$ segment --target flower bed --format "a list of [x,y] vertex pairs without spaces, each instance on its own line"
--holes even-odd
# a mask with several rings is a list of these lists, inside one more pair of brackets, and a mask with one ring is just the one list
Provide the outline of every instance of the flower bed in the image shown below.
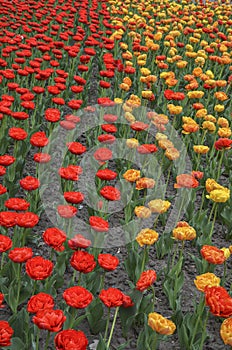
[[140,350],[171,349],[223,349],[232,346],[231,237],[231,131],[232,37],[231,20],[232,8],[229,1],[212,2],[208,1],[140,1],[96,0],[75,1],[49,0],[19,2],[15,1],[0,1],[0,42],[1,48],[0,71],[1,94],[0,107],[0,251],[1,255],[0,284],[0,347],[11,350],[66,349],[136,349]]

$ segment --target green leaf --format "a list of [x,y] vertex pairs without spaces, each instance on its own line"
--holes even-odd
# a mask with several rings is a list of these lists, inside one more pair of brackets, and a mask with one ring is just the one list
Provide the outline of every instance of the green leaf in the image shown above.
[[31,336],[31,350],[36,350],[36,338],[34,333],[32,333]]
[[[189,221],[191,225],[195,227],[196,228],[200,228],[204,225],[207,224],[208,218],[208,209],[206,210],[204,210],[200,212],[198,212],[194,215],[192,217]],[[192,214],[194,212],[193,210]]]
[[64,330],[71,328],[69,327],[72,316],[70,312],[66,311],[65,313],[66,319],[64,324],[63,327]]
[[190,332],[193,328],[194,329],[195,324],[197,319],[197,315],[187,314],[186,314],[184,318],[184,322],[187,326]]
[[96,350],[107,350],[107,344],[104,340],[101,334],[100,337]]
[[4,299],[9,306],[8,302],[9,296],[8,292],[9,293],[8,289],[4,284],[2,285],[1,286],[1,291],[4,295]]
[[[31,341],[31,337],[29,327],[29,315],[24,307],[16,314],[14,315],[9,319],[9,322],[11,326],[14,330],[14,335],[16,338],[20,338],[23,342],[25,344],[29,344]],[[17,348],[20,349],[22,348]]]
[[10,283],[9,288],[7,288],[4,286],[1,287],[3,293],[6,301],[9,306],[13,312],[16,312],[17,308],[17,300],[16,302],[17,297],[17,293],[18,283],[17,279],[15,279]]
[[26,156],[28,153],[31,147],[30,143],[27,142],[23,140],[20,145],[20,153],[24,159],[25,157],[26,159]]
[[199,274],[199,275],[209,271],[210,269],[210,272],[213,272],[215,267],[213,264],[209,264],[206,260],[202,259],[199,258],[192,254],[189,254],[192,259],[194,262],[197,270],[197,274]]
[[7,347],[4,347],[5,350],[27,350],[26,346],[22,341],[20,338],[12,338],[11,341],[11,346]]
[[87,307],[87,317],[91,331],[94,334],[96,334],[102,331],[104,331],[106,324],[106,320],[102,318],[104,314],[104,312],[102,304],[100,300],[98,299],[94,299],[91,304]]
[[149,295],[143,296],[139,309],[139,312],[143,312],[143,313],[147,314],[153,311],[152,295],[150,293]]
[[223,222],[224,222],[230,229],[232,225],[231,220],[231,207],[227,206],[225,206],[222,211],[219,212],[219,215]]
[[55,289],[61,288],[64,284],[64,277],[59,274],[56,275],[56,280],[54,286]]
[[23,303],[26,300],[32,295],[32,289],[30,285],[25,285],[27,286],[22,285],[21,288],[19,296],[19,304]]
[[128,332],[132,325],[136,320],[136,317],[138,314],[142,299],[143,299],[143,295],[140,291],[136,290],[134,290],[130,295],[131,298],[134,303],[134,306],[127,308],[120,307],[119,312],[120,319],[123,333],[123,336],[126,337]]
[[162,259],[165,255],[169,253],[172,248],[173,244],[174,244],[174,240],[170,237],[170,233],[166,233],[168,232],[162,234],[162,235],[156,243],[155,245],[157,256],[158,259]]
[[128,340],[128,341],[124,343],[117,347],[117,350],[121,350],[126,349],[124,348],[130,344],[130,340]]
[[101,274],[100,270],[96,270],[86,275],[85,276],[85,280],[86,286],[85,284],[86,289],[88,289],[91,293],[95,295],[99,290],[101,282]]
[[[137,350],[153,350],[153,349],[151,349],[149,344],[147,340],[147,338],[144,332],[144,330],[142,330],[139,335],[137,342]],[[154,350],[157,350],[155,348]]]
[[143,319],[144,323],[144,327],[140,332],[137,342],[137,350],[155,350],[159,348],[159,336],[156,332],[152,330],[152,328],[148,326],[147,321],[147,315],[144,315]]
[[182,256],[173,267],[171,270],[170,269],[167,276],[170,278],[175,280],[182,270],[183,258]]
[[184,321],[181,326],[181,327],[178,328],[178,338],[182,349],[190,350],[189,347],[189,335],[188,328],[185,326]]
[[176,286],[176,292],[179,293],[183,285],[184,281],[184,274],[182,270],[179,276],[176,280],[175,284]]
[[7,177],[5,177],[3,183],[4,186],[7,187],[8,191],[9,197],[14,197],[19,190],[20,187],[18,182],[14,182],[14,180],[11,180]]
[[131,280],[135,283],[137,282],[140,276],[141,272],[142,261],[142,257],[134,250],[131,250],[124,262],[125,267],[128,275]]
[[2,287],[6,287],[8,283],[9,279],[6,277],[0,277],[0,289],[2,292]]
[[41,131],[41,125],[43,124],[39,124],[38,126],[38,124],[32,129],[31,130],[28,134],[28,139],[30,139],[32,135],[38,131]]
[[201,236],[197,238],[196,242],[196,246],[199,248],[200,248],[204,245],[211,245],[212,243],[210,238],[208,234],[205,234],[201,235]]
[[[120,308],[119,314],[120,316],[121,323],[123,336],[126,337],[128,332],[131,328],[133,323],[135,322],[135,318],[137,314],[137,312],[136,312],[132,314],[127,316],[126,314],[127,308]],[[128,308],[131,309],[133,308]]]
[[73,328],[76,329],[81,322],[87,317],[87,314],[85,314],[80,316],[76,319],[76,320],[73,325]]
[[[183,271],[178,272],[179,268],[178,263],[171,271],[177,269],[178,273],[172,273],[174,274],[169,273],[163,286],[164,290],[165,293],[168,298],[171,309],[176,311],[180,309],[181,308],[180,301],[180,297],[179,295],[184,282],[184,275]],[[179,265],[182,266],[182,263]]]

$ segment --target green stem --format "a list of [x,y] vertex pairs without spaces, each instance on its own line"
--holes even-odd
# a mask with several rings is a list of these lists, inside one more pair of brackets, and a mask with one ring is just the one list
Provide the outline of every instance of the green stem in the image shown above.
[[197,158],[196,164],[195,171],[197,171],[200,164],[201,156],[201,154],[199,154],[198,153]]
[[72,284],[75,284],[75,280],[77,271],[75,270],[74,269],[72,280]]
[[32,295],[35,295],[37,284],[37,280],[34,280],[33,283],[33,290]]
[[155,306],[155,289],[153,285],[151,286],[152,294],[153,306]]
[[20,246],[20,243],[18,242],[19,236],[20,238],[21,232],[20,235],[18,234],[17,229],[17,224],[14,228],[13,233],[13,248],[16,247]]
[[100,292],[104,287],[104,283],[106,271],[105,273],[105,270],[101,276],[100,286],[99,288]]
[[39,350],[39,343],[40,333],[40,329],[39,327],[37,331],[36,344],[36,350]]
[[117,307],[115,312],[113,321],[111,329],[109,338],[107,344],[107,350],[108,350],[110,345],[114,329],[118,313],[119,309],[119,307]]
[[141,273],[144,271],[145,267],[146,257],[148,253],[149,246],[145,245],[144,252],[143,253],[143,257],[141,269]]
[[173,268],[175,264],[175,260],[178,250],[179,246],[178,248],[178,243],[176,243],[176,247],[174,251],[173,258],[172,256],[172,261],[170,269],[171,271],[172,269]]
[[[179,220],[183,206],[187,198],[186,197],[186,193],[183,191],[181,191],[181,197],[182,195],[180,206],[178,212],[176,221],[175,225],[176,227],[176,225]],[[188,190],[185,188],[181,189],[184,190]],[[190,189],[189,189],[190,191],[192,190]]]
[[19,147],[18,142],[18,141],[15,140],[14,145],[14,150],[13,154],[16,159],[17,159],[18,153],[18,147],[19,149],[18,145]]
[[166,180],[166,185],[164,191],[165,194],[167,191],[167,189],[170,177],[171,173],[172,165],[171,162],[168,169],[167,179]]
[[205,199],[205,190],[204,188],[202,195],[201,203],[200,208],[200,214],[203,208],[203,206]]
[[217,213],[217,208],[216,204],[218,203],[214,202],[210,215],[210,219],[211,219],[212,213],[214,208],[215,208],[214,213],[213,221],[212,224],[211,229],[209,235],[210,240],[212,237],[214,227],[216,219]]
[[70,330],[72,328],[75,322],[77,314],[76,309],[72,307],[71,312],[71,318],[69,326]]
[[204,335],[206,331],[206,328],[209,315],[209,310],[207,310],[206,318],[205,319],[202,333],[203,335],[201,339],[201,344],[200,342],[199,350],[203,350],[204,340]]
[[224,287],[226,279],[227,268],[226,261],[225,259],[223,266],[224,264],[223,269],[223,277],[221,283],[223,287]]
[[28,237],[30,231],[32,230],[29,228],[30,229],[24,228],[22,233],[21,246],[24,247],[26,242],[26,238]]
[[179,259],[182,258],[185,244],[185,242],[183,239],[181,247],[179,254]]
[[100,249],[104,244],[105,237],[103,232],[94,232],[94,238],[93,247],[97,249],[95,249],[93,250],[93,254],[95,258],[96,258],[99,253]]
[[212,207],[211,210],[208,220],[208,223],[210,223],[212,217],[216,204],[216,202],[214,202]]
[[200,302],[196,311],[198,312],[197,318],[194,329],[192,333],[191,341],[190,343],[190,347],[188,348],[192,349],[193,347],[194,341],[196,336],[197,330],[200,320],[202,316],[202,315],[205,305],[204,295],[202,295],[201,298]]
[[37,188],[34,193],[34,209],[35,213],[38,207],[39,199],[40,201],[39,195],[39,191]]
[[46,338],[46,341],[44,349],[45,350],[49,349],[48,348],[50,338],[50,334],[51,334],[49,330]]
[[[214,137],[211,150],[210,153],[207,154],[207,159],[208,157],[207,161],[209,162],[210,165],[210,162],[213,156],[215,151],[214,144],[216,140],[217,136],[217,134],[215,134]],[[215,159],[217,157],[216,155]]]
[[73,219],[71,219],[73,218],[69,219],[67,227],[67,236],[70,237],[71,237],[72,225]]
[[110,317],[110,308],[108,308],[107,322],[106,325],[105,333],[104,337],[104,341],[106,341],[107,336],[109,327]]
[[80,271],[79,273],[77,285],[80,285],[81,284],[81,280],[82,274]]
[[21,286],[21,277],[22,263],[20,263],[18,267],[17,276],[17,291],[16,300],[16,304],[15,308],[14,313],[17,313],[17,309],[19,301],[19,298]]
[[156,350],[157,348],[158,333],[155,331],[154,331],[153,335],[154,334],[152,342],[152,350]]
[[6,253],[4,252],[3,251],[1,258],[1,271],[3,268],[4,262]]
[[218,181],[221,174],[222,161],[223,161],[224,154],[224,150],[223,149],[221,155],[218,166],[218,171],[216,179],[216,181]]
[[206,134],[208,130],[206,128],[203,133],[202,138],[200,142],[200,144],[201,146],[204,142]]
[[50,256],[50,261],[53,261],[54,251],[54,249],[52,248]]
[[47,277],[45,283],[44,287],[46,291],[48,291],[49,283],[49,277]]
[[155,230],[156,225],[158,221],[159,217],[160,214],[158,214],[154,222],[154,228]]

